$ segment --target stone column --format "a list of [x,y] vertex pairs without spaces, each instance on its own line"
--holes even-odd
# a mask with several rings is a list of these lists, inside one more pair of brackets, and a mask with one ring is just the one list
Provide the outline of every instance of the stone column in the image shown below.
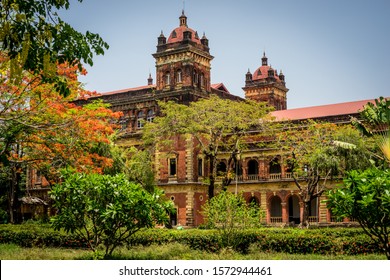
[[287,204],[286,202],[282,202],[281,204],[282,208],[282,223],[288,223],[287,208],[287,206],[286,208]]
[[328,212],[329,212],[327,208],[327,204],[325,200],[326,200],[326,196],[323,196],[319,197],[319,223],[326,223],[330,222],[330,220],[328,216]]
[[304,202],[299,202],[300,210],[300,221],[302,224],[304,212]]
[[188,134],[184,137],[186,137],[186,151],[185,149],[186,154],[185,158],[186,168],[186,181],[189,182],[194,182],[194,169],[193,162],[194,156],[193,141],[193,137],[190,135]]
[[269,224],[270,222],[270,212],[269,208],[270,208],[268,204],[267,203],[267,195],[266,191],[262,190],[260,192],[260,210],[266,215],[262,218],[261,222],[263,222]]
[[188,190],[186,196],[186,226],[194,227],[194,192],[191,188],[191,190]]

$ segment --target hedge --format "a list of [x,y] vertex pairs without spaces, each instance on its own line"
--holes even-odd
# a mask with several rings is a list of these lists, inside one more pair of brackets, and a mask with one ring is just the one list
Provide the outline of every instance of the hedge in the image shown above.
[[[236,241],[233,249],[242,253],[247,253],[251,244],[253,249],[265,252],[280,252],[292,254],[343,254],[350,255],[376,253],[382,253],[380,250],[361,229],[335,228],[313,229],[281,229],[261,228],[263,229],[241,231],[235,237]],[[183,230],[155,229],[146,229],[138,232],[129,239],[126,245],[130,247],[139,245],[146,246],[153,244],[164,244],[177,242],[188,245],[191,249],[204,250],[210,252],[217,252],[224,246],[218,231],[212,230],[189,229]],[[0,225],[0,243],[13,243],[23,247],[51,247],[74,248],[88,248],[86,240],[80,240],[76,236],[60,232],[55,231],[48,226],[39,226],[35,225],[23,226]]]

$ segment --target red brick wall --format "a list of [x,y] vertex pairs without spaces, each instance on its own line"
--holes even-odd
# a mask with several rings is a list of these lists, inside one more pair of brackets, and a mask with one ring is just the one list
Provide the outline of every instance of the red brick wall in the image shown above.
[[204,218],[202,214],[200,213],[202,209],[202,206],[206,203],[207,199],[207,194],[205,193],[195,193],[194,196],[194,225],[197,226],[198,226],[204,223]]

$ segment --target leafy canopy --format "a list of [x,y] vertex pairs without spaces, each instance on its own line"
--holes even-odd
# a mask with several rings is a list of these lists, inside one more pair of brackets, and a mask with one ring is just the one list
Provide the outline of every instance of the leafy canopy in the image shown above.
[[0,0],[0,50],[5,51],[12,61],[12,78],[20,82],[20,74],[24,70],[41,75],[44,80],[54,83],[58,92],[65,96],[69,94],[66,82],[59,77],[53,74],[50,70],[55,63],[67,63],[72,66],[77,65],[81,71],[82,63],[93,65],[93,54],[104,54],[104,50],[108,48],[108,44],[97,34],[88,31],[84,34],[77,31],[59,17],[57,11],[64,9],[69,9],[70,4],[70,0]]
[[349,172],[347,177],[344,180],[345,187],[333,190],[329,192],[328,206],[334,215],[343,218],[345,217],[357,220],[364,230],[385,254],[390,260],[390,244],[389,240],[390,232],[390,170],[380,170],[375,168],[371,168],[363,172],[353,171]]
[[75,233],[80,237],[87,240],[91,249],[96,252],[101,243],[105,248],[105,257],[111,255],[116,247],[124,243],[133,234],[143,228],[149,228],[153,227],[157,224],[162,224],[168,221],[167,211],[173,211],[172,202],[163,200],[163,193],[157,189],[152,193],[148,192],[140,186],[127,180],[125,174],[118,174],[114,176],[108,175],[73,173],[68,171],[64,171],[63,176],[63,182],[55,186],[50,194],[54,202],[54,207],[58,209],[58,214],[52,218],[53,227],[58,230],[63,229],[67,232]]

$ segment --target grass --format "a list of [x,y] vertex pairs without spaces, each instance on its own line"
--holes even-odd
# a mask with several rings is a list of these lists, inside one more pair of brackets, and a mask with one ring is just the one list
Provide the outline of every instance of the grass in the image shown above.
[[[230,249],[225,249],[218,253],[209,253],[202,251],[193,250],[182,244],[174,243],[163,245],[152,245],[147,247],[139,246],[133,247],[129,249],[123,247],[118,249],[114,252],[113,259],[120,260],[386,260],[386,256],[377,254],[349,256],[345,255],[288,254],[284,253],[268,253],[256,252],[255,247],[246,255],[240,254]],[[89,260],[93,259],[94,254],[90,251],[78,249],[46,248],[24,248],[11,244],[0,244],[0,260]]]

